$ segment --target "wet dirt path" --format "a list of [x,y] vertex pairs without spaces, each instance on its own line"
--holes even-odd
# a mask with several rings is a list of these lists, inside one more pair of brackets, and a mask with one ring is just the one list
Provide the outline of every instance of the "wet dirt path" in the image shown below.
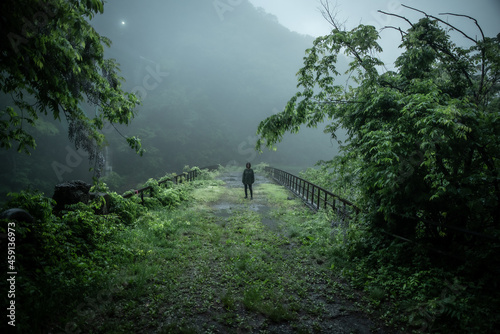
[[[294,263],[294,257],[291,253],[301,247],[292,243],[282,248],[283,253],[279,258],[286,259],[288,263],[283,268],[290,268],[290,273],[275,273],[280,276],[289,274],[293,276],[297,274],[292,268],[296,265],[303,266],[305,271],[304,290],[297,292],[297,303],[301,305],[295,310],[299,319],[269,322],[263,330],[257,330],[258,326],[254,327],[256,333],[390,333],[394,332],[387,328],[377,320],[372,320],[355,305],[356,299],[349,300],[339,296],[331,289],[332,283],[324,274],[325,270],[319,269],[317,263],[305,263],[306,258],[296,259],[299,263]],[[241,181],[241,172],[230,172],[217,177],[224,182],[227,189],[231,191],[232,197],[227,197],[211,205],[214,214],[222,221],[228,220],[233,216],[245,212],[258,214],[263,226],[274,233],[279,237],[286,237],[288,233],[283,223],[274,214],[274,209],[265,193],[260,191],[262,185],[275,182],[262,175],[255,174],[256,180],[253,187],[254,195],[252,200],[244,198],[244,187]],[[293,199],[293,194],[288,191],[288,199]],[[235,196],[234,189],[239,189]],[[289,249],[291,256],[287,255]]]
[[[241,197],[227,199],[216,204],[212,205],[216,215],[220,217],[230,217],[235,212],[241,210],[249,210],[258,213],[261,217],[261,222],[268,228],[274,231],[278,231],[277,221],[270,216],[270,212],[271,208],[267,199],[259,190],[260,185],[273,182],[263,175],[255,174],[255,182],[253,186],[253,199],[247,198],[242,204],[238,199],[244,199],[244,187],[242,183],[240,172],[232,172],[221,175],[218,179],[223,181],[227,189],[241,189],[240,193]],[[249,191],[247,196],[250,196]]]
[[319,221],[317,215],[312,213],[290,193],[257,172],[253,200],[244,199],[244,188],[241,182],[242,171],[222,174],[217,181],[203,183],[192,192],[193,200],[179,209],[149,211],[135,227],[123,232],[128,235],[127,254],[132,254],[131,261],[119,265],[114,281],[115,291],[106,303],[88,312],[80,312],[75,322],[80,333],[212,333],[230,334],[253,333],[281,334],[296,333],[359,333],[393,333],[372,315],[367,315],[360,293],[353,290],[330,269],[327,252],[311,240],[329,237],[330,223],[323,220],[322,230],[313,235],[310,229]]

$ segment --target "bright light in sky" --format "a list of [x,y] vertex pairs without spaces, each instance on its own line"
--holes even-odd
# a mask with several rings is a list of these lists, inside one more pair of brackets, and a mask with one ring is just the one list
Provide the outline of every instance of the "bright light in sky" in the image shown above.
[[125,25],[125,21],[121,21],[121,24],[124,25]]

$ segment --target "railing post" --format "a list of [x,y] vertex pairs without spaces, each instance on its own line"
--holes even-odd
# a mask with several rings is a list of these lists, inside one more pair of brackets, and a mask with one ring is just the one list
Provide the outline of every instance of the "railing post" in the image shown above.
[[[302,198],[312,209],[319,210],[322,206],[326,209],[330,205],[332,210],[336,210],[337,205],[336,201],[339,200],[344,204],[344,211],[346,206],[352,206],[356,213],[356,214],[360,211],[355,205],[320,187],[319,187],[312,183],[282,170],[273,168],[266,168],[273,176],[275,180],[292,191],[298,196],[302,196]],[[327,201],[330,196],[332,203]],[[325,192],[323,197],[320,192]],[[320,205],[322,201],[324,205]]]
[[311,197],[311,204],[314,205],[314,194],[315,188],[314,184],[312,184]]
[[318,188],[317,204],[317,208],[319,211],[320,205],[320,194],[321,190],[322,189]]

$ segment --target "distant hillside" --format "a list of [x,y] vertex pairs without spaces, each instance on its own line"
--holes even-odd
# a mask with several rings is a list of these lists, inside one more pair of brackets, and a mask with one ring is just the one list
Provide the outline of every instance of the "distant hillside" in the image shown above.
[[[184,165],[205,165],[267,161],[277,164],[307,166],[318,160],[331,158],[335,153],[335,148],[321,129],[306,131],[299,135],[289,136],[276,152],[265,152],[261,157],[253,151],[256,129],[259,122],[269,115],[280,110],[296,90],[295,74],[301,66],[305,50],[312,45],[313,38],[293,33],[279,24],[276,18],[257,9],[246,0],[237,6],[219,7],[213,5],[228,2],[198,1],[126,1],[106,2],[103,15],[94,17],[93,24],[99,33],[110,38],[114,42],[107,54],[121,64],[122,74],[126,81],[125,88],[142,96],[142,104],[137,110],[137,116],[131,126],[118,128],[124,135],[137,134],[143,141],[143,145],[148,152],[141,158],[129,149],[123,139],[112,128],[106,131],[109,140],[108,163],[114,173],[114,181],[109,180],[114,187],[129,188],[152,177],[157,177],[169,172],[182,170]],[[26,178],[21,182],[6,182],[3,191],[15,190],[28,182],[50,192],[60,179],[83,179],[90,181],[89,167],[84,157],[80,162],[70,160],[70,168],[54,170],[54,163],[68,167],[68,155],[71,150],[63,124],[55,124],[59,132],[50,136],[39,134],[38,148],[32,157],[21,157],[12,152],[0,154],[11,160],[1,171],[1,178],[11,180],[13,167]]]

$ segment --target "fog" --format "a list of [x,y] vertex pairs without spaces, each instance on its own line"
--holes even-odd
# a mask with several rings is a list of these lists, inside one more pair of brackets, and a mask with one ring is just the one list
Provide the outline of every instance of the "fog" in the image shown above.
[[[328,33],[330,28],[318,10],[319,2],[306,0],[284,1],[230,0],[162,1],[111,0],[105,3],[104,14],[96,16],[91,22],[99,33],[111,39],[113,44],[106,52],[107,57],[114,58],[120,63],[125,90],[136,93],[142,102],[131,125],[103,129],[107,137],[105,179],[112,188],[122,191],[134,187],[150,178],[181,171],[185,165],[201,167],[214,164],[243,166],[247,162],[254,164],[264,161],[289,170],[298,170],[313,165],[319,160],[329,160],[338,153],[338,146],[320,126],[316,129],[302,129],[299,134],[287,135],[274,151],[255,152],[256,132],[259,122],[282,109],[297,90],[295,75],[301,66],[305,50],[311,47],[314,37]],[[11,152],[0,152],[3,163],[1,173],[2,182],[1,195],[30,185],[50,194],[54,185],[62,181],[81,179],[90,182],[92,177],[86,156],[76,151],[68,140],[66,124],[46,119],[34,134],[39,145],[30,157]],[[393,1],[339,1],[337,8],[339,18],[349,29],[360,23],[379,25],[402,24],[394,19],[380,18],[374,9],[402,11]],[[443,1],[433,7],[434,2],[418,1],[418,7],[432,14],[441,11],[477,13],[487,35],[495,35],[500,29],[498,25],[499,1],[478,1],[482,7],[463,1]],[[121,134],[126,136],[137,135],[147,151],[143,157],[136,155],[128,146]],[[398,55],[397,44],[389,34],[382,45],[387,50],[388,63]],[[407,1],[408,5],[416,5],[416,1]],[[88,109],[89,116],[96,111]]]

